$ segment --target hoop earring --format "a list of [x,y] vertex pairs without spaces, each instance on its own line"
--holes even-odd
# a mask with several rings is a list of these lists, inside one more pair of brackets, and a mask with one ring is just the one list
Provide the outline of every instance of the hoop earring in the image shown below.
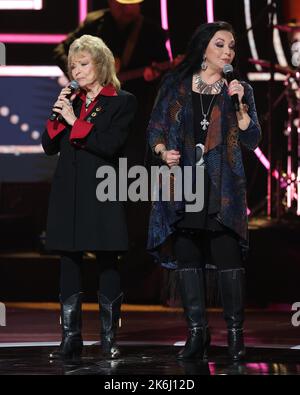
[[201,68],[204,72],[206,70],[208,66],[207,67],[206,58],[204,55],[203,60],[203,61],[201,65]]

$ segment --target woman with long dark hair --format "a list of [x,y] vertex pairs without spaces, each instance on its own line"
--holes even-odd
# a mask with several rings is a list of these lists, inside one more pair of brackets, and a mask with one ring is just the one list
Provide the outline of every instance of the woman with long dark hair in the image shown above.
[[[231,25],[225,22],[216,22],[201,25],[192,37],[183,62],[165,78],[158,95],[148,128],[149,143],[155,155],[171,168],[175,166],[196,168],[202,166],[204,178],[204,208],[197,212],[188,212],[186,202],[173,199],[169,201],[157,201],[153,203],[150,219],[148,246],[164,266],[177,269],[182,302],[189,331],[189,335],[184,348],[178,355],[179,359],[198,358],[205,358],[210,339],[206,314],[204,269],[207,265],[217,268],[220,291],[228,333],[229,356],[235,361],[244,357],[245,353],[243,334],[244,310],[244,274],[243,253],[248,247],[247,224],[246,184],[241,151],[241,145],[253,151],[257,146],[262,133],[258,122],[252,88],[246,83],[234,79],[228,84],[224,78],[223,69],[226,64],[230,69],[235,57],[236,37]],[[233,94],[238,96],[237,109],[232,100]]]

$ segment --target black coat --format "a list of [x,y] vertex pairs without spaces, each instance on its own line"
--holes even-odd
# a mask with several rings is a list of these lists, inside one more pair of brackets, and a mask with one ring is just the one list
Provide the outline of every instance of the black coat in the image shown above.
[[[112,166],[117,169],[118,160],[122,155],[122,148],[128,136],[130,128],[136,109],[136,100],[134,96],[124,91],[120,91],[117,96],[100,96],[96,107],[101,108],[95,117],[88,116],[88,120],[95,125],[88,136],[76,147],[69,140],[71,130],[70,126],[51,140],[47,131],[43,133],[42,144],[45,152],[48,156],[60,153],[52,184],[48,214],[46,248],[50,250],[65,251],[125,251],[128,247],[128,239],[124,208],[122,202],[100,202],[96,196],[96,189],[100,181],[96,176],[97,169],[101,166]],[[73,103],[75,115],[79,117],[82,101],[78,96]]]

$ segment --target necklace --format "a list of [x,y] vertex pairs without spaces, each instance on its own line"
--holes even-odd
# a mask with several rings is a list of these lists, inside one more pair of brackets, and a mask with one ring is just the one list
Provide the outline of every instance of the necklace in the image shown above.
[[221,91],[223,87],[224,83],[224,79],[222,78],[212,84],[208,84],[202,80],[199,74],[195,74],[194,76],[195,82],[196,88],[197,86],[197,91],[201,94],[219,94]]
[[97,96],[98,95],[101,89],[100,90],[98,89],[97,88],[97,93],[91,96],[90,97],[87,93],[86,96],[86,100],[85,104],[86,110],[87,110],[89,106],[94,100]]
[[214,100],[216,96],[214,95],[211,100],[206,113],[204,113],[202,97],[201,93],[200,96],[201,109],[203,118],[203,119],[200,123],[203,131],[206,131],[210,123],[207,119],[207,117],[210,111],[210,109]]
[[86,96],[86,100],[85,104],[86,110],[89,106],[93,101],[95,97],[92,97]]

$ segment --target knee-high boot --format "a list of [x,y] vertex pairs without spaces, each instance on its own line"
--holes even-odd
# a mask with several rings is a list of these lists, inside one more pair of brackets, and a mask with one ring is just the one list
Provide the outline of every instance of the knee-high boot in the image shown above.
[[222,270],[219,271],[219,284],[220,290],[224,313],[224,318],[226,322],[228,330],[228,347],[229,355],[233,361],[241,360],[245,355],[244,339],[243,334],[244,312],[245,277],[245,270],[241,267],[240,269]]
[[83,346],[83,342],[81,333],[82,323],[82,311],[81,307],[82,301],[82,293],[76,293],[71,296],[63,302],[61,300],[61,317],[62,337],[62,341],[58,349],[54,351],[50,355],[50,359],[60,359],[78,357],[81,355],[82,350]]
[[207,351],[210,341],[210,336],[207,324],[205,301],[205,287],[204,274],[202,269],[183,269],[177,271],[183,308],[188,327],[189,333],[185,346],[179,353],[177,357],[179,359],[192,359],[194,358],[203,359],[207,358]]
[[99,312],[101,327],[101,344],[103,355],[110,358],[118,358],[120,355],[120,351],[116,343],[116,334],[119,322],[121,310],[121,306],[124,294],[122,292],[115,300],[111,301],[104,295],[103,295],[98,292],[98,297],[100,312]]

